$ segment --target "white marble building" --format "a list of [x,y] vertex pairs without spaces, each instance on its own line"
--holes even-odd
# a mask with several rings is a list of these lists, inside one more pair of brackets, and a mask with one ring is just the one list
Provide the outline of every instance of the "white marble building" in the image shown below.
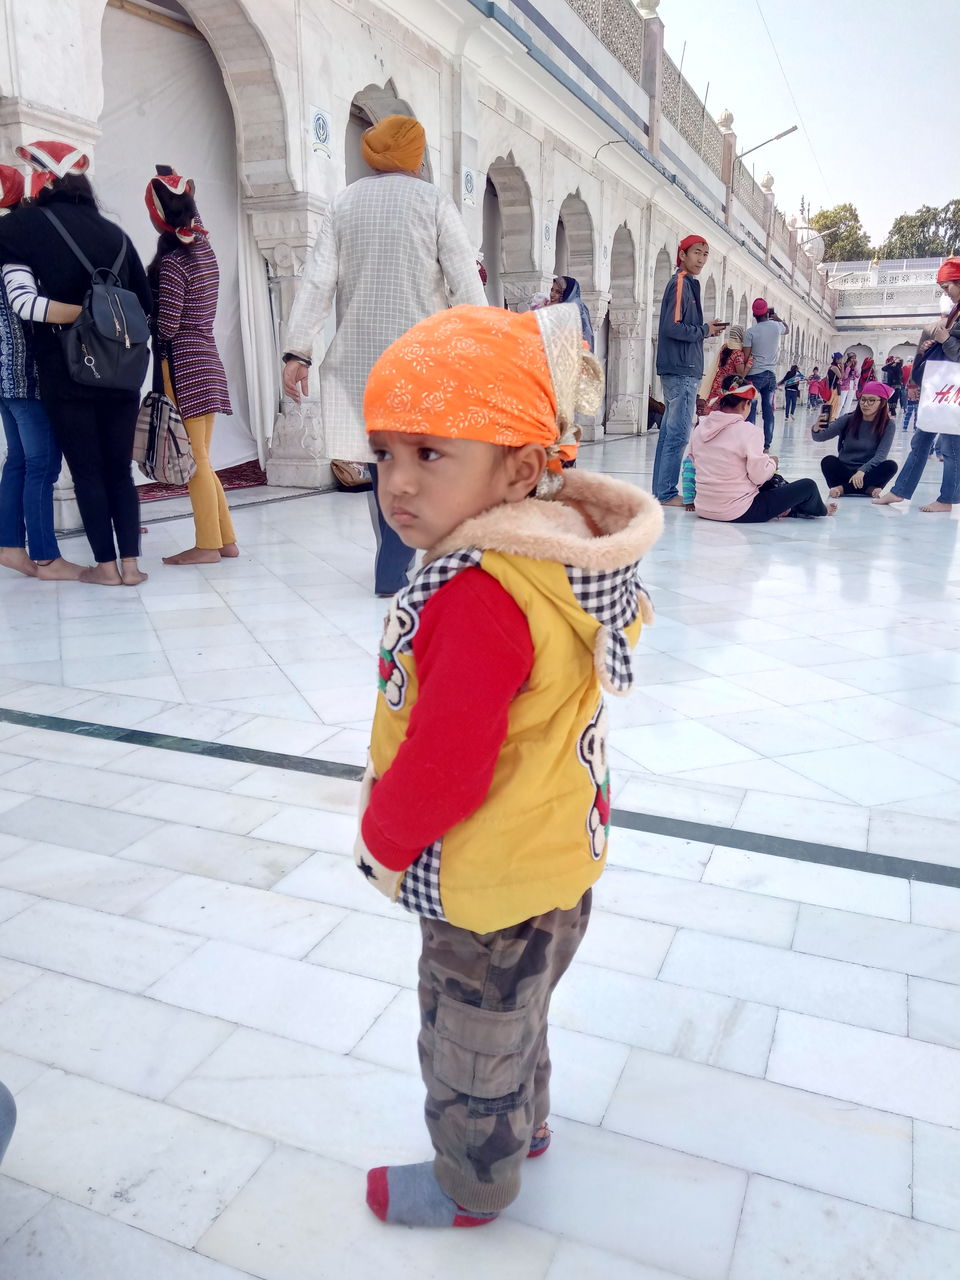
[[879,369],[890,354],[908,360],[912,358],[922,329],[938,319],[941,292],[935,278],[943,258],[906,259],[830,263],[829,278],[837,284],[836,323],[839,345],[845,351],[855,351],[860,360],[871,355]]
[[454,195],[487,266],[490,302],[519,308],[559,270],[579,278],[608,371],[608,394],[595,433],[645,430],[648,393],[657,391],[654,364],[659,303],[680,236],[702,231],[713,251],[701,281],[706,312],[731,321],[745,321],[752,297],[764,295],[791,327],[783,361],[823,362],[833,334],[833,298],[775,203],[769,174],[758,185],[739,158],[730,110],[715,123],[665,52],[656,0],[637,7],[629,0],[507,0],[495,7],[478,0],[302,0],[33,0],[31,6],[0,0],[9,39],[0,53],[0,149],[7,160],[21,141],[43,136],[80,143],[93,153],[98,193],[148,256],[153,238],[142,208],[142,190],[157,160],[192,175],[224,269],[219,328],[237,414],[214,438],[214,464],[221,466],[260,455],[274,484],[323,487],[329,479],[316,400],[300,411],[280,405],[277,355],[297,280],[326,201],[363,172],[358,140],[366,124],[394,111],[415,113],[427,127],[429,177]]

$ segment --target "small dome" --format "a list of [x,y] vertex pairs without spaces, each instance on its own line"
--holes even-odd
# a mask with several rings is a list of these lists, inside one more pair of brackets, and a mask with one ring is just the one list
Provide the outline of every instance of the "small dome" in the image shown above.
[[716,118],[716,122],[722,131],[730,131],[733,125],[734,119],[732,112],[728,108],[724,108]]
[[635,3],[641,17],[647,19],[655,17],[661,0],[635,0]]
[[760,180],[760,185],[762,190],[767,193],[771,193],[774,185],[774,177],[768,170]]

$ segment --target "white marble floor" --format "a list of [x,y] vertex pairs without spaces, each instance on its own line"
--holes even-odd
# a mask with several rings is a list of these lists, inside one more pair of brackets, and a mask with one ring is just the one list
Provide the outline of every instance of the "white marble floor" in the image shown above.
[[[363,1171],[370,1163],[427,1156],[415,1051],[415,923],[365,890],[349,863],[356,784],[283,769],[0,723],[0,1076],[16,1093],[21,1119],[0,1176],[0,1275],[15,1280],[272,1280],[459,1275],[640,1280],[960,1280],[960,889],[742,850],[727,828],[960,867],[960,562],[957,520],[845,499],[836,520],[722,528],[675,510],[643,571],[660,616],[642,638],[635,693],[612,708],[618,807],[718,828],[703,842],[617,829],[587,942],[554,1001],[555,1147],[529,1170],[521,1197],[498,1224],[467,1236],[386,1229],[362,1205]],[[0,706],[349,763],[362,761],[373,700],[371,666],[384,604],[370,598],[370,532],[363,498],[324,495],[239,510],[240,561],[195,569],[163,569],[158,557],[190,539],[188,521],[153,524],[144,540],[150,581],[130,592],[0,579]],[[657,437],[584,449],[583,463],[644,483]],[[789,477],[815,473],[818,451],[791,425],[780,448]]]

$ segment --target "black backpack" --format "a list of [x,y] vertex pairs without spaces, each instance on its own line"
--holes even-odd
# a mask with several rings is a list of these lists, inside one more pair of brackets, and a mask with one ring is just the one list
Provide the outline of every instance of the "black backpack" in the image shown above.
[[123,288],[118,274],[127,251],[127,240],[124,235],[118,256],[111,268],[94,268],[65,227],[48,208],[41,209],[79,261],[90,273],[90,287],[85,297],[79,317],[70,325],[59,329],[62,350],[70,377],[80,385],[107,390],[140,391],[150,358],[148,321],[137,295]]

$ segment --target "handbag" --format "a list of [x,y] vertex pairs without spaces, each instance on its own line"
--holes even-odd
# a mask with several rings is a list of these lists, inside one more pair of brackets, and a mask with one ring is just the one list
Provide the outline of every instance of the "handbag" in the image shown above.
[[197,467],[188,435],[176,406],[162,391],[151,391],[144,399],[138,414],[134,439],[133,458],[142,473],[150,479],[163,484],[184,485],[195,475]]
[[57,330],[70,379],[81,385],[106,390],[140,391],[149,361],[149,326],[137,295],[123,288],[118,274],[127,252],[127,238],[123,236],[120,250],[111,268],[95,268],[57,217],[48,208],[42,208],[43,213],[80,263],[90,274],[90,286],[85,296],[79,317],[72,323]]
[[960,435],[960,363],[941,359],[937,360],[927,359],[923,366],[921,389],[916,418],[917,428],[921,431],[949,435]]
[[330,464],[333,477],[337,488],[344,492],[368,492],[372,490],[372,483],[367,466],[363,463],[339,460],[332,460]]

